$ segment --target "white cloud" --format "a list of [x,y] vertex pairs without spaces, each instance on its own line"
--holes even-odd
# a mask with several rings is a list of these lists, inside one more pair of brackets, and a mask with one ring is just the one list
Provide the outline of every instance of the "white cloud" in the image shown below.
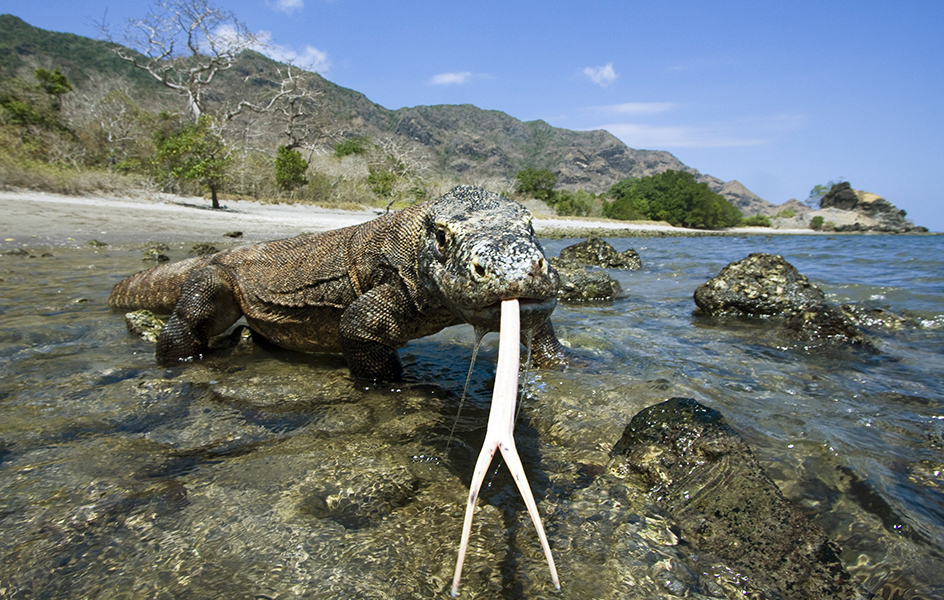
[[264,53],[271,58],[280,62],[291,64],[309,71],[325,74],[330,70],[331,63],[326,52],[317,49],[312,46],[307,45],[300,51],[276,44],[271,44],[260,51]]
[[296,11],[299,11],[304,8],[304,0],[275,0],[274,9],[285,13],[291,15]]
[[610,84],[617,78],[617,74],[613,68],[612,63],[608,63],[604,66],[600,67],[587,67],[583,69],[583,73],[594,83],[602,87],[606,87]]
[[740,136],[732,133],[722,126],[657,126],[629,123],[617,123],[595,128],[593,129],[605,129],[633,148],[661,149],[674,148],[709,148],[755,146],[770,143],[766,139],[748,136]]
[[472,72],[456,72],[454,73],[444,73],[433,76],[430,80],[430,84],[435,85],[465,84],[472,76]]
[[663,113],[672,111],[681,105],[677,103],[667,102],[631,102],[619,104],[601,106],[594,109],[607,114],[632,115],[649,115]]
[[[271,32],[262,30],[255,33],[256,43],[249,47],[279,62],[290,64],[306,70],[323,74],[327,73],[331,65],[328,54],[308,44],[300,51],[273,42]],[[230,26],[223,26],[214,31],[218,36],[223,37],[235,38],[235,30]]]

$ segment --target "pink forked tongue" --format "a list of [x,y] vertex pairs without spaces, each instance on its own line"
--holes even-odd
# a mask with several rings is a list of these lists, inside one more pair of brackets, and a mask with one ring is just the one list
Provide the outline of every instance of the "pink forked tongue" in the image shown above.
[[452,596],[457,597],[461,574],[470,536],[476,501],[487,471],[496,451],[500,451],[526,504],[528,511],[535,526],[549,566],[553,583],[559,591],[560,584],[555,565],[539,514],[514,443],[513,434],[515,411],[518,390],[520,317],[518,299],[504,300],[501,306],[500,340],[497,372],[485,439],[474,469],[452,589]]

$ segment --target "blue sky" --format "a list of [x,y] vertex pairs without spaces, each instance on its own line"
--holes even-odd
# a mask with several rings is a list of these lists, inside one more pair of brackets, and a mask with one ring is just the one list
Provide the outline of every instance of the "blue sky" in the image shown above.
[[[327,0],[232,0],[213,3],[233,11],[251,29],[271,37],[274,55],[312,66],[333,82],[358,91],[386,108],[447,103],[499,110],[522,120],[542,119],[555,126],[573,129],[606,129],[634,148],[668,150],[689,166],[725,180],[737,179],[764,199],[779,204],[791,198],[805,199],[812,187],[840,177],[907,210],[910,219],[935,231],[944,231],[944,10],[940,0],[896,2],[797,0],[790,2],[740,1],[484,2]],[[105,17],[115,27],[147,13],[150,1],[132,0],[3,0],[0,8],[42,28],[99,37],[94,23]]]

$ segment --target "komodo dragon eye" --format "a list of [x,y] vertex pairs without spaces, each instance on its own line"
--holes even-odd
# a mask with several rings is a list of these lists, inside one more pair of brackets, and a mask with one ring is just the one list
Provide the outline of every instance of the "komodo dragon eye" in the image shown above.
[[442,228],[437,228],[436,233],[436,239],[438,247],[440,252],[444,252],[446,247],[447,236],[445,230]]
[[445,254],[447,243],[447,233],[444,227],[437,226],[435,233],[436,244],[432,249],[432,253],[437,260],[441,262],[445,260]]

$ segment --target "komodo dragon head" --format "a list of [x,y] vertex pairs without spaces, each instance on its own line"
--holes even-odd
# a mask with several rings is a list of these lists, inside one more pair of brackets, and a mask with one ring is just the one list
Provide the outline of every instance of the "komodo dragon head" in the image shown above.
[[560,277],[547,260],[531,226],[532,215],[524,206],[494,193],[470,186],[460,186],[431,203],[426,222],[427,235],[419,254],[418,267],[429,291],[438,297],[458,316],[482,331],[498,331],[500,326],[501,300],[519,299],[522,329],[531,329],[547,320],[555,307]]

